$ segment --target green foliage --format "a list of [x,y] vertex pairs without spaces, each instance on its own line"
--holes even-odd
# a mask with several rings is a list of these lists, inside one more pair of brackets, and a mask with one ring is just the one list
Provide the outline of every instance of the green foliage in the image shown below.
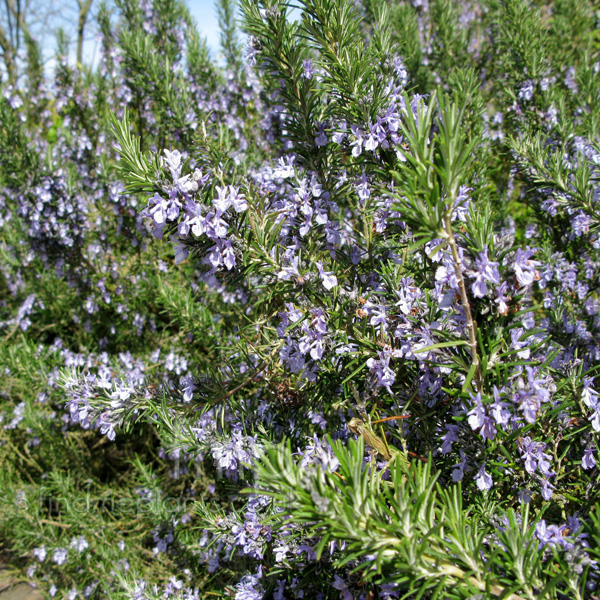
[[[598,377],[598,286],[599,42],[594,4],[583,1],[390,2],[335,0],[239,0],[217,2],[224,66],[215,63],[181,0],[123,1],[98,8],[103,57],[98,69],[69,66],[67,35],[59,33],[54,92],[45,93],[39,46],[27,37],[26,90],[4,86],[0,109],[0,537],[14,564],[29,571],[46,592],[54,584],[64,597],[74,588],[86,598],[170,598],[176,576],[202,597],[350,597],[373,600],[391,591],[406,599],[593,599],[598,581],[600,522],[598,453],[593,377]],[[83,534],[91,549],[77,553],[69,544]],[[70,560],[63,566],[53,553],[68,548]],[[45,561],[35,557],[42,543],[49,551]]]

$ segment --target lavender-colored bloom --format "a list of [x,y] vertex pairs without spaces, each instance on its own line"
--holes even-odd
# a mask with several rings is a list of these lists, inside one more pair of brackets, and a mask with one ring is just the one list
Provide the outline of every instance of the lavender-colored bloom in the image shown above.
[[483,252],[480,253],[476,259],[476,266],[477,270],[475,275],[476,279],[472,286],[473,293],[475,297],[484,297],[487,292],[487,283],[500,284],[500,277],[498,269],[499,262],[490,261],[488,257],[488,250],[486,247]]
[[282,268],[282,269],[278,274],[278,279],[283,280],[289,280],[293,278],[300,278],[300,274],[298,268],[298,263],[299,259],[297,255],[293,256],[289,265]]
[[[463,185],[459,189],[453,208],[451,219],[452,221],[457,220],[462,222],[466,222],[469,209],[470,198],[468,193],[473,190]],[[487,257],[487,247],[486,249],[486,259]]]
[[575,67],[569,67],[566,72],[564,81],[566,86],[575,94],[579,93],[578,92],[578,87],[576,79],[576,71]]
[[156,545],[153,549],[154,554],[165,553],[167,550],[169,545],[173,542],[174,538],[173,533],[171,529],[167,530],[165,533],[161,533],[157,528],[153,532],[153,540]]
[[532,284],[535,278],[535,268],[541,264],[540,262],[531,259],[535,252],[535,251],[527,246],[525,250],[518,248],[514,264],[515,275],[518,281],[521,286],[528,286]]
[[295,155],[287,155],[289,156],[279,158],[277,165],[273,172],[273,176],[279,178],[283,178],[283,179],[292,177],[295,175],[294,164],[296,157]]
[[518,350],[517,355],[520,358],[524,359],[528,359],[530,355],[530,350],[528,346],[530,342],[530,338],[523,338],[524,328],[516,328],[511,330],[511,346],[514,350]]
[[370,195],[370,189],[368,181],[365,173],[363,172],[359,182],[356,186],[357,194],[360,200],[364,202],[369,199]]
[[522,458],[524,459],[525,468],[530,474],[534,473],[537,467],[536,455],[537,445],[533,442],[529,436],[526,436],[520,446],[520,450],[522,454]]
[[505,280],[501,285],[497,287],[496,292],[496,297],[494,301],[498,306],[498,313],[501,315],[508,315],[508,302],[510,301],[510,297],[506,296],[506,292],[508,288],[508,284]]
[[281,322],[277,329],[278,334],[280,338],[284,337],[286,330],[290,323],[295,323],[301,320],[303,316],[303,312],[296,308],[293,303],[287,302],[285,306],[287,310],[279,313],[279,317],[281,318]]
[[496,430],[493,419],[487,415],[483,405],[480,392],[478,392],[476,396],[471,395],[471,399],[475,401],[475,406],[468,414],[468,422],[473,430],[480,429],[479,434],[485,439],[493,439],[496,434]]
[[479,433],[485,439],[490,439],[490,440],[494,438],[497,432],[493,418],[487,415],[484,417],[484,421]]
[[552,384],[550,379],[539,376],[538,368],[526,366],[527,382],[521,376],[517,381],[517,390],[514,397],[515,402],[519,405],[519,409],[523,411],[523,415],[526,421],[531,424],[535,423],[536,417],[541,404],[550,400],[550,392],[549,388]]
[[583,469],[589,470],[594,468],[596,465],[596,459],[594,453],[594,447],[589,447],[584,450],[584,452],[581,463]]
[[377,304],[367,301],[364,305],[364,310],[368,313],[370,318],[369,321],[370,325],[374,327],[378,327],[381,333],[387,332],[388,324],[388,307],[385,305]]
[[180,388],[183,394],[183,398],[184,402],[189,403],[192,399],[195,388],[195,384],[193,378],[189,376],[185,376],[180,379]]
[[578,211],[571,219],[571,224],[574,234],[579,237],[589,232],[589,229],[591,224],[591,220],[590,216],[582,211]]
[[303,61],[303,68],[304,70],[302,76],[307,79],[311,79],[314,75],[315,73],[315,69],[312,60],[308,59],[307,59]]
[[89,546],[87,541],[83,535],[78,537],[73,537],[70,543],[69,547],[76,550],[80,553],[84,552]]
[[481,397],[481,393],[479,391],[475,397],[471,393],[471,398],[475,403],[475,407],[469,411],[468,416],[468,422],[473,430],[477,429],[483,426],[485,414],[485,410],[482,403]]
[[[154,219],[155,223],[159,225],[163,224],[166,220],[167,216],[167,210],[169,206],[169,202],[157,193],[148,200],[149,206],[147,210],[148,214]],[[149,203],[153,203],[152,207]]]
[[584,404],[590,408],[595,408],[599,406],[598,399],[598,393],[591,387],[593,383],[594,377],[583,377],[583,389],[581,395]]
[[364,141],[364,135],[361,129],[355,125],[351,125],[351,131],[354,138],[351,142],[352,149],[352,153],[353,157],[357,158],[362,152]]
[[548,480],[544,479],[541,482],[541,494],[544,500],[548,501],[552,498],[553,494],[554,487]]
[[521,442],[519,446],[520,451],[524,460],[526,470],[531,474],[538,470],[542,476],[547,479],[555,474],[551,470],[551,456],[544,452],[546,445],[542,442],[538,442],[532,441],[530,437],[526,436]]
[[486,491],[492,488],[493,484],[493,480],[491,476],[485,469],[485,463],[479,469],[475,479],[476,484],[478,488],[482,491]]
[[43,562],[47,556],[47,552],[44,544],[43,546],[35,548],[32,552],[34,556],[39,562]]
[[594,430],[595,431],[600,432],[600,405],[596,407],[595,408],[590,419],[590,421]]
[[507,405],[501,401],[499,392],[498,388],[494,385],[493,392],[494,398],[494,402],[490,406],[490,413],[494,419],[497,425],[503,426],[508,424],[510,420],[511,416],[511,412],[507,409]]
[[446,433],[439,438],[443,441],[440,451],[444,454],[450,453],[452,449],[452,444],[459,439],[458,436],[458,426],[453,424],[445,424]]
[[460,452],[461,461],[454,465],[454,468],[452,472],[452,478],[453,482],[458,482],[463,480],[466,466],[467,462],[467,458],[464,452],[461,449]]
[[322,261],[317,261],[316,264],[317,269],[322,280],[323,286],[328,290],[330,290],[338,285],[337,279],[333,272],[325,271],[323,265]]
[[303,469],[309,465],[315,465],[320,467],[325,470],[333,472],[337,470],[339,466],[339,462],[327,440],[320,440],[315,434],[303,452],[300,464]]
[[259,46],[257,41],[255,37],[249,34],[244,50],[244,56],[250,66],[256,65],[256,58],[259,52]]
[[554,546],[562,545],[562,530],[556,525],[547,525],[545,520],[541,519],[536,526],[535,535],[540,541],[539,547],[540,549],[547,545]]
[[178,150],[170,151],[166,149],[164,151],[165,156],[164,161],[166,165],[169,169],[174,180],[179,179],[181,175],[182,164],[181,163],[182,159],[182,155]]
[[218,553],[214,553],[209,556],[207,563],[207,569],[209,573],[215,573],[220,567],[220,562]]
[[283,542],[279,542],[273,549],[275,560],[275,562],[283,562],[286,558],[287,554],[290,550],[289,546]]
[[230,440],[217,442],[211,446],[211,452],[216,465],[219,470],[225,470],[225,475],[234,480],[237,479],[239,469],[245,464],[251,463],[261,448],[255,437],[246,435],[239,429],[235,429],[231,434]]
[[368,132],[364,140],[364,149],[368,151],[375,152],[379,144],[378,137],[374,132],[373,127],[370,127]]
[[318,134],[315,138],[315,144],[319,147],[325,146],[327,144],[328,140],[327,136],[326,136],[323,123],[319,123],[321,124],[318,124]]
[[348,584],[339,576],[335,574],[333,583],[331,584],[333,588],[341,592],[340,597],[341,600],[353,600],[353,595],[348,589]]
[[534,88],[533,83],[530,79],[521,85],[518,94],[519,99],[528,102],[532,100]]
[[278,584],[276,589],[274,589],[273,594],[273,600],[285,600],[284,592],[285,590],[285,580],[278,580]]
[[53,554],[53,562],[54,562],[59,565],[63,565],[66,562],[67,558],[67,550],[64,548],[56,548]]
[[222,214],[230,207],[232,203],[230,191],[230,186],[216,186],[217,197],[213,201],[213,206]]

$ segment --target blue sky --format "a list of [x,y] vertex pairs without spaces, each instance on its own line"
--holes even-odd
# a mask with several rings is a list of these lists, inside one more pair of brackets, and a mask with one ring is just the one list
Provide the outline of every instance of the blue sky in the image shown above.
[[[207,40],[213,59],[217,59],[220,51],[218,22],[215,4],[213,0],[185,0],[188,7],[197,24],[199,32]],[[84,44],[84,63],[95,64],[98,58],[99,47],[97,38],[94,33],[97,27],[88,27],[86,34],[86,40]],[[54,67],[54,53],[56,46],[55,30],[47,28],[40,37],[46,57],[46,68],[50,72]],[[73,62],[75,54],[75,35],[73,31],[75,21],[66,16],[66,23],[60,23],[71,37],[71,51]]]
[[187,0],[187,4],[198,25],[198,29],[203,36],[207,39],[208,46],[210,47],[214,57],[216,57],[219,51],[219,36],[217,16],[215,5],[212,0]]

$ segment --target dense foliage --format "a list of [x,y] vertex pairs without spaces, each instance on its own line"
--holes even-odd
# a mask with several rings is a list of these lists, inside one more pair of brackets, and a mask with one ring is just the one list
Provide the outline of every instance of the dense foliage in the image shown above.
[[97,69],[71,66],[61,37],[53,79],[44,79],[31,56],[18,86],[3,85],[0,107],[0,300],[1,477],[0,526],[4,552],[52,597],[206,598],[512,598],[597,598],[600,591],[600,401],[597,381],[600,362],[600,22],[594,3],[580,0],[401,1],[301,0],[293,7],[280,0],[218,1],[223,61],[214,62],[181,0],[119,0],[115,9],[101,8],[102,56]]

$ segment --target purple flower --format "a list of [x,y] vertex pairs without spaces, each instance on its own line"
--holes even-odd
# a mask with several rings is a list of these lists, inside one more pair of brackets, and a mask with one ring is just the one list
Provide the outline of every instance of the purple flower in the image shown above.
[[483,405],[480,392],[478,392],[476,396],[471,395],[471,399],[475,401],[475,406],[468,414],[468,422],[473,430],[480,429],[480,435],[485,439],[493,439],[496,434],[496,430],[493,419],[487,415]]
[[319,147],[325,146],[327,144],[328,140],[327,136],[326,136],[323,123],[319,123],[321,124],[318,124],[318,134],[315,138],[315,144]]
[[548,501],[552,498],[553,494],[554,487],[549,481],[544,479],[541,483],[541,494],[544,500]]
[[445,424],[446,432],[440,439],[444,442],[443,443],[440,449],[442,454],[447,454],[451,452],[453,443],[458,440],[458,425],[450,424]]
[[304,70],[302,76],[307,79],[311,79],[313,76],[315,72],[314,66],[311,59],[307,59],[302,62]]
[[511,346],[513,349],[518,351],[517,354],[518,357],[524,359],[528,359],[530,355],[530,349],[528,348],[529,340],[523,338],[524,328],[516,328],[511,330]]
[[363,171],[360,181],[356,186],[357,194],[360,200],[364,203],[370,196],[370,190],[367,178],[365,173]]
[[592,469],[596,466],[596,459],[594,455],[594,448],[589,447],[584,450],[584,454],[582,458],[581,465],[582,463],[582,468],[587,470]]
[[275,562],[281,562],[285,560],[288,552],[290,551],[289,545],[282,543],[284,542],[279,542],[279,544],[273,548]]
[[312,465],[320,466],[323,469],[333,472],[337,470],[339,466],[339,462],[327,440],[320,440],[315,433],[303,452],[300,464],[302,468]]
[[540,549],[547,545],[554,546],[562,545],[562,538],[563,538],[561,529],[556,525],[547,525],[545,520],[541,519],[536,526],[535,535],[540,541],[539,545]]
[[479,391],[476,396],[471,395],[471,399],[475,401],[475,407],[469,411],[468,416],[468,422],[473,430],[480,428],[484,424],[485,410],[482,403],[481,395]]
[[33,554],[36,559],[40,562],[44,561],[47,555],[47,552],[44,544],[40,547],[38,547],[33,550]]
[[59,565],[63,565],[66,562],[67,558],[67,550],[64,548],[56,548],[53,554],[53,562],[54,562]]
[[69,547],[76,550],[80,553],[84,552],[89,546],[87,541],[83,535],[79,537],[73,537]]
[[184,245],[180,243],[177,243],[174,248],[175,252],[175,264],[179,264],[188,258],[189,254],[189,249]]
[[496,386],[494,386],[493,391],[494,398],[494,402],[490,406],[490,411],[492,416],[496,422],[497,425],[506,425],[510,422],[511,415],[510,411],[506,407],[508,406],[500,400],[500,393]]
[[317,269],[322,280],[323,286],[328,290],[330,290],[338,285],[337,279],[333,272],[325,271],[323,265],[322,261],[318,260],[316,264]]
[[595,431],[600,432],[600,405],[596,407],[595,407],[594,411],[590,419],[592,426],[592,427]]
[[571,219],[571,224],[574,234],[579,237],[588,232],[591,224],[591,218],[587,214],[582,211],[578,211]]
[[183,394],[183,399],[186,403],[192,401],[194,391],[196,386],[192,377],[188,376],[180,377],[180,388]]
[[347,126],[346,121],[339,123],[339,129],[332,133],[332,140],[334,143],[341,144],[346,136]]
[[222,441],[215,442],[211,447],[211,453],[217,467],[220,471],[224,470],[226,476],[233,480],[237,480],[239,469],[246,463],[251,463],[254,457],[260,448],[255,437],[246,435],[238,428],[233,431],[230,438]]
[[244,576],[236,586],[236,591],[235,600],[262,600],[264,597],[264,592],[259,582],[260,575],[248,575],[250,574]]
[[465,454],[461,449],[460,452],[461,461],[454,465],[454,469],[452,473],[452,480],[455,482],[462,481],[464,476],[464,472],[466,467],[467,459]]
[[364,140],[364,150],[375,152],[377,148],[379,143],[378,136],[374,133],[373,128],[370,128]]
[[256,63],[256,57],[259,53],[259,49],[257,41],[253,35],[248,36],[246,45],[244,49],[244,56],[251,67]]
[[[452,221],[457,220],[463,222],[467,222],[467,216],[469,209],[469,192],[473,190],[464,185],[459,188],[459,191],[454,204],[453,211],[451,217]],[[487,247],[486,249],[486,255],[487,253]]]
[[341,592],[340,597],[341,600],[353,600],[353,595],[348,589],[348,585],[340,576],[336,575],[334,577],[334,582],[331,584],[333,588]]
[[521,376],[517,381],[517,390],[514,397],[515,402],[519,405],[519,409],[523,411],[523,415],[526,421],[531,424],[535,423],[538,411],[542,403],[550,401],[550,392],[548,388],[552,386],[550,378],[544,378],[539,376],[538,369],[534,367],[526,366],[527,382]]
[[293,256],[289,265],[282,268],[282,269],[278,274],[278,279],[283,280],[289,280],[293,278],[300,279],[300,274],[298,269],[298,265],[299,259],[297,255]]
[[213,205],[221,214],[225,212],[232,204],[230,191],[229,188],[231,186],[223,186],[225,187],[216,186],[217,197],[213,201]]
[[169,169],[174,180],[179,179],[181,175],[181,171],[182,165],[181,163],[182,157],[181,153],[177,150],[171,151],[165,149],[164,152],[165,156],[164,161],[166,165]]
[[475,277],[476,277],[475,281],[472,286],[473,293],[475,297],[484,297],[487,293],[487,282],[496,284],[500,284],[500,277],[498,269],[498,262],[490,261],[488,257],[488,250],[486,247],[485,250],[479,254],[476,260],[476,265],[477,269]]
[[511,298],[505,295],[508,288],[508,284],[505,280],[501,285],[497,287],[496,292],[496,297],[494,301],[498,306],[498,314],[506,316],[508,313],[508,303]]
[[373,303],[369,301],[364,305],[364,309],[369,313],[370,319],[369,324],[374,327],[380,326],[379,327],[382,334],[386,332],[388,327],[387,306]]
[[[167,216],[167,211],[169,206],[169,202],[163,198],[160,194],[157,193],[148,200],[149,206],[147,210],[149,215],[154,219],[155,223],[159,225],[163,224],[166,220]],[[153,202],[153,206],[149,205]]]
[[490,490],[493,485],[493,480],[491,476],[487,472],[485,469],[485,462],[479,469],[475,479],[476,484],[479,490],[485,491]]
[[351,125],[351,131],[355,139],[351,142],[352,150],[352,154],[354,158],[356,158],[361,155],[363,147],[364,141],[363,133],[361,129],[355,125]]
[[522,439],[519,445],[519,449],[524,460],[525,468],[529,474],[533,474],[537,469],[545,479],[555,475],[551,470],[551,457],[544,452],[546,445],[542,442],[533,441],[528,435]]
[[534,88],[532,80],[527,80],[520,86],[518,94],[519,99],[527,102],[532,100]]
[[598,405],[598,393],[591,387],[593,383],[594,377],[583,377],[583,388],[582,392],[581,397],[585,405],[591,408],[596,408]]
[[527,246],[525,250],[518,248],[514,264],[515,275],[518,281],[521,286],[528,286],[532,284],[535,278],[535,268],[541,264],[540,262],[530,259],[535,253],[535,251]]

